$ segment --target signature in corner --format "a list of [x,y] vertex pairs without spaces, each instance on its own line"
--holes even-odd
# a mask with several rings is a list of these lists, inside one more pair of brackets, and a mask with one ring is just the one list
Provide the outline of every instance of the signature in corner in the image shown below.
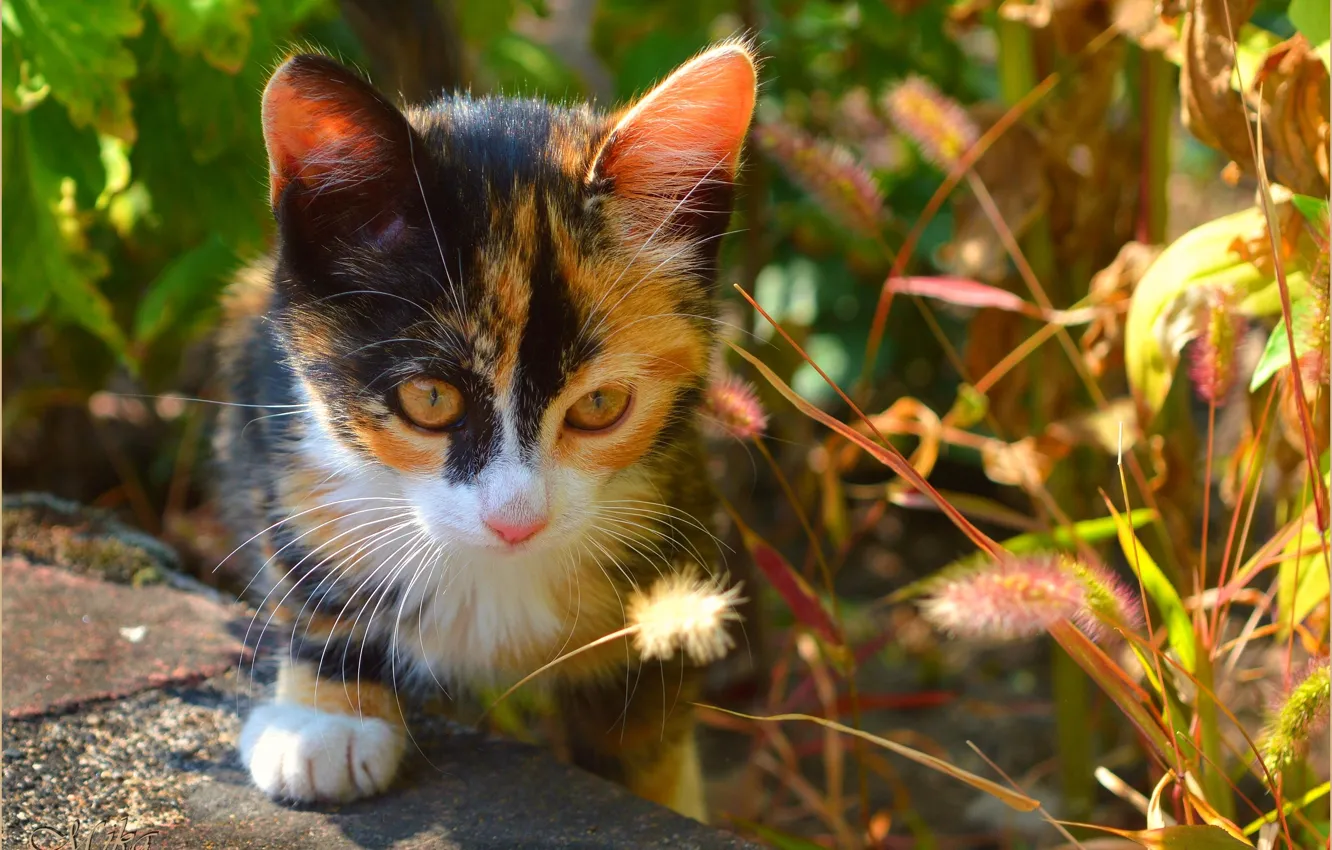
[[98,821],[87,827],[78,819],[71,819],[64,828],[42,824],[34,827],[29,834],[29,847],[33,850],[111,850],[118,847],[127,850],[147,850],[153,846],[153,839],[161,834],[158,830],[128,830],[128,816],[119,821],[109,820]]

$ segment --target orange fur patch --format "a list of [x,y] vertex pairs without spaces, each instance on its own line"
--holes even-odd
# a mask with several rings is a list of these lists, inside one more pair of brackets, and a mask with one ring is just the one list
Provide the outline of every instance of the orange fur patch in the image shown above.
[[439,434],[423,434],[414,431],[395,417],[391,417],[387,425],[353,425],[353,431],[357,440],[370,451],[383,463],[399,471],[415,474],[434,474],[443,470],[446,454],[447,437]]
[[284,661],[278,675],[276,701],[280,703],[292,703],[330,713],[365,718],[379,718],[400,726],[404,723],[397,696],[389,687],[375,681],[349,682],[345,683],[319,678],[314,665],[301,662],[294,664]]

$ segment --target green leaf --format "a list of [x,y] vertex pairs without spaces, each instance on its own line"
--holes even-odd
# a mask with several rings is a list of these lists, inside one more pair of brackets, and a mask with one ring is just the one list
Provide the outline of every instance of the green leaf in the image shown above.
[[1292,623],[1300,623],[1321,603],[1329,597],[1329,575],[1323,555],[1322,542],[1328,539],[1326,531],[1320,539],[1315,523],[1302,520],[1302,527],[1284,547],[1278,574],[1277,621],[1283,635],[1288,633]]
[[[1115,517],[1103,517],[1075,523],[1072,528],[1061,526],[1050,532],[1037,532],[1020,535],[1000,542],[1009,551],[1018,554],[1055,549],[1064,550],[1076,548],[1078,540],[1092,545],[1118,535],[1118,525]],[[1126,519],[1135,530],[1154,521],[1157,515],[1154,510],[1143,508],[1131,511]]]
[[221,281],[225,280],[235,268],[237,259],[231,250],[214,234],[201,244],[179,256],[151,283],[139,304],[134,321],[133,339],[136,346],[147,346],[168,326],[194,314],[215,298]]
[[1330,19],[1329,4],[1324,0],[1291,0],[1287,13],[1288,18],[1295,27],[1308,41],[1312,45],[1321,45],[1329,40]]
[[[4,29],[2,69],[3,67],[3,106],[6,110],[17,113],[25,112],[44,101],[51,91],[43,76],[35,71],[31,62],[21,58],[16,38],[11,36],[9,27],[7,22]],[[10,14],[6,6],[4,14],[7,20]]]
[[180,53],[188,55],[199,53],[208,63],[221,70],[234,73],[240,70],[249,52],[251,37],[250,19],[257,11],[253,0],[151,0],[160,20],[163,32]]
[[[28,321],[45,309],[52,294],[65,315],[104,341],[123,360],[128,353],[123,333],[114,320],[112,305],[95,284],[109,272],[105,257],[90,247],[85,230],[88,213],[80,208],[79,194],[96,193],[101,186],[90,186],[84,191],[70,171],[79,171],[80,134],[64,123],[67,138],[61,138],[60,124],[44,122],[54,114],[47,109],[7,119],[5,141],[4,206],[10,211],[3,234],[4,315]],[[63,120],[63,112],[56,107],[54,116]],[[91,153],[92,163],[97,163],[96,146]],[[51,132],[34,132],[35,125]]]
[[[1238,312],[1251,317],[1274,315],[1281,311],[1280,287],[1271,268],[1261,268],[1230,249],[1235,241],[1264,236],[1266,225],[1265,211],[1255,207],[1213,220],[1186,233],[1165,249],[1147,270],[1134,293],[1125,325],[1125,366],[1134,397],[1151,412],[1159,411],[1167,396],[1184,346],[1199,333],[1211,289],[1226,288],[1239,297]],[[1303,264],[1311,239],[1301,233],[1301,252],[1286,270],[1286,279],[1292,298],[1299,298],[1308,289],[1308,270]]]
[[1291,203],[1304,217],[1310,223],[1316,226],[1325,226],[1329,219],[1328,199],[1296,194],[1292,194]]
[[136,72],[136,62],[123,40],[139,33],[143,24],[135,0],[6,0],[3,9],[4,38],[18,43],[19,61],[30,63],[31,73],[40,74],[53,96],[67,107],[71,120],[78,126],[92,126],[101,131],[132,142],[136,134],[127,82]]
[[129,146],[122,140],[112,136],[102,135],[99,139],[99,154],[105,177],[104,185],[96,200],[95,205],[98,210],[105,209],[116,195],[124,191],[129,186],[132,174],[129,158]]
[[[1249,389],[1252,394],[1264,385],[1279,371],[1290,366],[1290,350],[1287,327],[1283,316],[1273,330],[1253,374]],[[1307,324],[1313,305],[1312,298],[1303,298],[1292,304],[1292,319],[1296,327],[1295,348],[1297,359],[1312,350],[1310,335],[1307,331]]]
[[1196,666],[1196,643],[1191,621],[1178,593],[1167,577],[1137,538],[1129,521],[1110,506],[1116,524],[1120,545],[1130,566],[1141,581],[1143,588],[1160,613],[1164,621],[1170,646],[1174,649],[1185,669],[1192,673]]

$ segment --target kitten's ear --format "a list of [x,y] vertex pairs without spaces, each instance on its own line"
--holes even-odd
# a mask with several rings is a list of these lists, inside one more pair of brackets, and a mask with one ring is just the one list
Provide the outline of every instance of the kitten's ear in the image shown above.
[[756,71],[752,51],[745,43],[729,43],[713,48],[684,64],[620,117],[596,156],[588,177],[594,186],[602,185],[618,200],[637,228],[652,231],[669,219],[719,232],[730,213],[731,191],[740,152],[751,118],[756,96]]
[[306,236],[346,238],[355,235],[378,241],[400,231],[405,213],[401,199],[412,175],[413,131],[403,114],[367,82],[341,64],[324,56],[305,54],[288,58],[270,79],[263,96],[263,129],[270,162],[270,199],[282,226],[294,226]]

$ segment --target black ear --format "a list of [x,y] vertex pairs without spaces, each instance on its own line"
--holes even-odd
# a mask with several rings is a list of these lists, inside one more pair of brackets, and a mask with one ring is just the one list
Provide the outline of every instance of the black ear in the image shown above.
[[270,199],[285,239],[313,248],[350,243],[388,244],[402,233],[420,202],[412,158],[420,145],[406,117],[387,99],[356,74],[328,57],[306,54],[288,58],[270,79],[263,96],[263,127],[270,165]]

